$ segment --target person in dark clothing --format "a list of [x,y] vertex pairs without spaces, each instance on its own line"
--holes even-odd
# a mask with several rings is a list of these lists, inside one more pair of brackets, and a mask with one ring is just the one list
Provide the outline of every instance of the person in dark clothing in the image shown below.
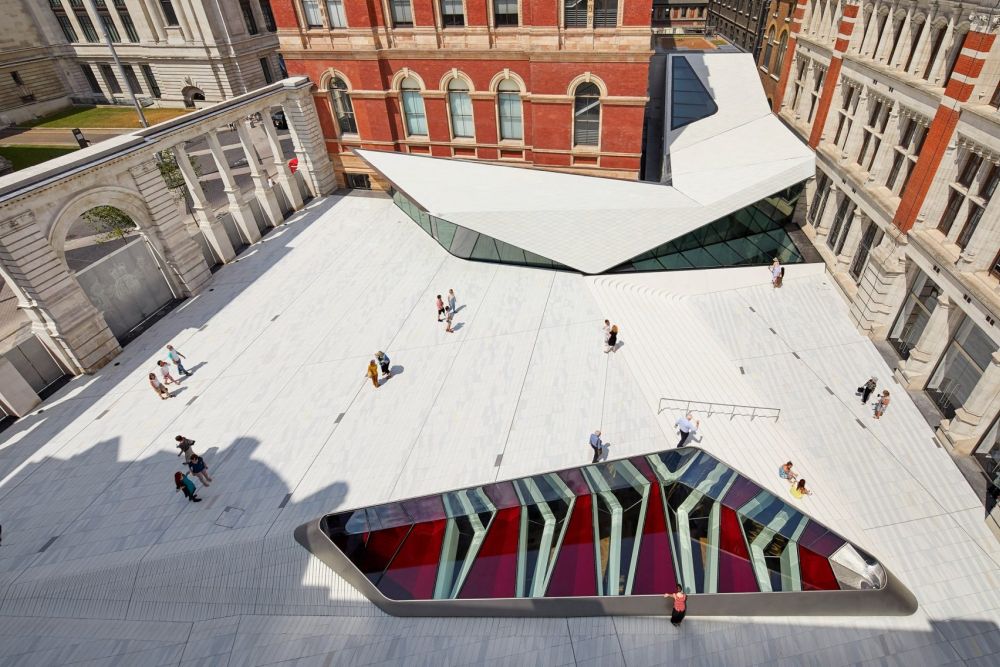
[[857,389],[861,394],[861,400],[862,404],[866,404],[869,398],[876,388],[877,384],[877,378],[873,376]]
[[192,448],[195,443],[193,439],[188,439],[182,435],[176,435],[175,440],[178,444],[176,445],[179,450],[178,457],[183,453],[185,463],[188,463],[193,455],[195,455]]
[[201,499],[197,497],[195,484],[184,474],[180,471],[176,472],[174,477],[176,489],[182,491],[186,498],[191,502],[201,502]]
[[376,355],[376,359],[379,365],[384,378],[387,379],[391,377],[390,358],[382,351],[378,351]]
[[190,460],[186,462],[186,464],[190,470],[201,482],[205,486],[209,486],[213,478],[209,475],[207,465],[202,457],[192,453]]

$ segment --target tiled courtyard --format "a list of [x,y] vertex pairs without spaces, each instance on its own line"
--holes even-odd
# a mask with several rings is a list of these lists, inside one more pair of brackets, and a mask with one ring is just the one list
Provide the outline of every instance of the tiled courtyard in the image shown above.
[[[996,665],[1000,659],[1000,545],[983,524],[983,508],[870,342],[856,332],[819,266],[792,266],[782,290],[771,289],[765,268],[598,277],[462,261],[449,256],[386,198],[352,196],[321,199],[216,274],[209,290],[181,304],[96,375],[78,378],[0,436],[0,665],[681,665]],[[779,421],[703,415],[699,445],[787,499],[776,467],[791,458],[816,494],[801,501],[805,511],[866,548],[914,591],[921,608],[911,617],[817,617],[689,618],[678,631],[664,618],[498,619],[411,619],[386,616],[292,540],[293,528],[324,513],[590,462],[587,434],[601,427],[613,458],[672,447],[676,409],[657,414],[661,397],[781,408]],[[217,480],[189,504],[173,489],[177,433],[195,439]],[[158,400],[144,379],[169,342],[184,352],[194,373],[168,402]],[[876,423],[853,391],[873,373],[894,395],[887,417]],[[435,321],[434,295],[455,288],[460,306],[453,334]],[[376,391],[363,374],[376,349],[387,351],[397,374]],[[621,326],[622,347],[603,355],[600,326],[606,316]]]

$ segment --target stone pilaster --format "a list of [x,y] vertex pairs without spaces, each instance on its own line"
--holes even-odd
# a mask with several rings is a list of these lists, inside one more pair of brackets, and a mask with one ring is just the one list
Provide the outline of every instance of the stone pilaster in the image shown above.
[[175,196],[169,189],[155,163],[149,162],[134,166],[129,170],[150,213],[150,228],[143,230],[154,249],[167,277],[176,291],[185,296],[192,296],[200,292],[211,276],[200,247],[190,236],[179,213]]
[[334,171],[329,155],[312,96],[307,86],[290,91],[287,99],[282,104],[293,141],[299,168],[312,195],[317,196],[329,194],[337,188]]
[[911,350],[908,358],[899,362],[896,372],[896,376],[904,386],[910,389],[920,389],[924,387],[931,372],[947,346],[951,337],[951,316],[955,306],[946,295],[942,294],[937,297],[936,304],[921,335],[916,344]]
[[78,283],[58,257],[29,211],[14,218],[0,222],[0,268],[18,298],[18,305],[32,321],[32,329],[46,341],[52,341],[51,350],[71,373],[93,372],[107,363],[122,350],[101,313],[95,308]]
[[175,159],[193,203],[193,215],[196,223],[210,245],[222,262],[227,263],[235,258],[236,253],[222,223],[217,219],[210,207],[199,180],[192,166],[184,144],[175,145],[172,149]]
[[938,430],[957,452],[969,454],[991,422],[991,418],[1000,403],[1000,351],[993,353],[990,362],[970,394],[961,407],[957,409],[954,417],[950,420],[942,420]]
[[229,203],[229,211],[238,227],[250,243],[260,240],[261,234],[249,205],[243,200],[242,193],[236,182],[215,130],[211,130],[206,135],[207,142],[211,153],[223,182],[225,193]]
[[256,150],[245,119],[240,119],[236,124],[237,132],[243,149],[254,186],[255,195],[267,220],[269,226],[274,227],[281,223],[284,218],[273,189],[268,183],[267,178],[261,166],[260,158]]
[[40,398],[20,373],[6,357],[0,355],[0,400],[11,415],[21,417],[28,413],[41,402]]
[[300,210],[303,206],[303,199],[299,188],[284,159],[281,145],[275,128],[271,122],[263,122],[261,126],[265,134],[271,153],[271,167],[275,173],[275,179],[293,210]]

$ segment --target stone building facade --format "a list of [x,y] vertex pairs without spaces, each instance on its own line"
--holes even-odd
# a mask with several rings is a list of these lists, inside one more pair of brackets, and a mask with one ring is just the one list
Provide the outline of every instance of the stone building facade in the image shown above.
[[796,0],[771,0],[765,18],[758,58],[759,73],[766,96],[772,103],[779,84],[780,75],[788,49],[788,42],[790,37],[793,12],[796,4]]
[[372,171],[350,152],[358,147],[429,155],[478,159],[635,179],[638,175],[642,151],[642,130],[651,46],[651,0],[355,0],[272,0],[283,54],[290,74],[308,76],[318,84],[314,96],[340,183],[364,185]]
[[708,0],[653,0],[652,26],[655,34],[704,34],[708,13]]
[[924,390],[942,412],[938,435],[958,452],[984,455],[997,451],[997,422],[1000,410],[1000,244],[1000,197],[995,196],[1000,174],[1000,48],[996,45],[1000,16],[985,3],[799,0],[793,15],[790,39],[773,108],[817,152],[817,178],[810,188],[804,226],[850,304],[851,318],[874,338],[887,340],[898,354],[897,381],[911,390]]
[[[0,11],[6,16],[15,16],[24,29],[15,37],[25,53],[45,54],[46,80],[77,103],[130,103],[128,89],[133,88],[145,104],[161,106],[196,106],[228,99],[283,78],[282,65],[277,50],[276,28],[269,0],[92,0],[49,0],[0,0]],[[125,67],[124,77],[115,67],[101,29],[106,27]]]
[[728,41],[742,50],[753,54],[756,59],[763,46],[766,20],[770,6],[770,0],[710,0],[708,6],[707,31],[725,37]]

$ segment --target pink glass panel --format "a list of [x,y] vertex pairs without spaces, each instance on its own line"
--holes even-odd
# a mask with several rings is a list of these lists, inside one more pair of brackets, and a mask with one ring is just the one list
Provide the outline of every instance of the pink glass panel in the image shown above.
[[493,520],[459,594],[458,598],[501,598],[514,597],[516,584],[518,544],[520,532],[520,507],[510,507],[498,511]]
[[760,591],[750,561],[741,525],[735,511],[729,507],[723,505],[720,524],[719,583],[718,593],[754,592]]
[[592,497],[587,494],[576,499],[562,545],[558,552],[546,595],[548,597],[581,596],[596,596],[596,563],[593,536],[594,531],[592,511]]
[[634,579],[632,593],[637,595],[652,594],[661,594],[675,591],[676,583],[673,562],[662,501],[661,488],[657,481],[653,481],[650,490]]
[[377,585],[382,593],[391,599],[428,599],[432,598],[446,523],[445,519],[415,525],[405,540]]

